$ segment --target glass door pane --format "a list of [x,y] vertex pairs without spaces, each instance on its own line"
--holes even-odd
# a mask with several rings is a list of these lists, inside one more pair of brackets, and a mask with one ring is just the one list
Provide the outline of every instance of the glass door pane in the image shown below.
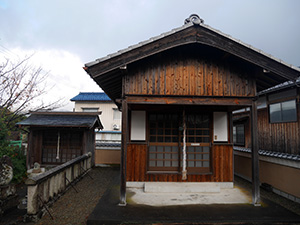
[[187,169],[188,173],[195,172],[209,172],[210,170],[210,124],[209,114],[187,114],[185,120],[186,118],[186,137]]

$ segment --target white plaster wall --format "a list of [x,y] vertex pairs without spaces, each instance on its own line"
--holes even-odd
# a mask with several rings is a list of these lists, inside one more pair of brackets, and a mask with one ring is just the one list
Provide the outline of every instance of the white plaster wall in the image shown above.
[[121,131],[121,116],[120,114],[120,119],[115,119],[113,118],[114,112],[113,108],[117,108],[117,106],[113,103],[100,103],[80,102],[75,102],[75,106],[74,111],[77,112],[81,112],[83,111],[82,108],[99,108],[99,111],[102,111],[102,115],[101,113],[100,118],[101,122],[104,127],[103,131],[111,131],[115,129],[113,129],[113,125],[116,124],[118,125],[119,129],[114,131]]
[[214,141],[219,141],[224,142],[228,141],[228,127],[227,116],[227,112],[214,112]]

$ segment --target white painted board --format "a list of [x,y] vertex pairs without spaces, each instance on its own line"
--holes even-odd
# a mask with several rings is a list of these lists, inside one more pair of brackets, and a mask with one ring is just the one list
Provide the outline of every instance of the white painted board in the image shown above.
[[146,139],[146,112],[144,111],[132,111],[131,114],[131,140],[134,141],[145,141]]
[[227,142],[228,140],[228,123],[227,112],[214,112],[214,133],[213,140],[216,142]]

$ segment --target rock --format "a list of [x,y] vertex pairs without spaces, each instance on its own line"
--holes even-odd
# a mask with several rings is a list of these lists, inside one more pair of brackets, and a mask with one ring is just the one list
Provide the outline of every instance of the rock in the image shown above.
[[12,184],[9,185],[1,186],[0,187],[0,200],[2,200],[6,199],[10,196],[12,196],[16,194],[16,186]]
[[33,167],[32,173],[41,173],[42,172],[40,166],[40,164],[36,162],[34,164],[34,169]]
[[8,185],[11,181],[13,177],[13,171],[11,159],[8,156],[4,155],[0,160],[0,185]]

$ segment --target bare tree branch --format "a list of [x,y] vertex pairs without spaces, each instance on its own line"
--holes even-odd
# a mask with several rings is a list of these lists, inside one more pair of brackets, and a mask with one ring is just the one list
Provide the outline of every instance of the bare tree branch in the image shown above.
[[17,62],[14,62],[8,59],[2,59],[2,63],[0,60],[0,117],[4,112],[7,117],[8,123],[13,121],[21,115],[26,115],[29,111],[46,110],[52,110],[62,106],[62,98],[49,103],[45,103],[42,101],[41,103],[37,104],[39,98],[44,95],[48,92],[46,81],[49,73],[42,71],[44,70],[40,67],[37,68],[30,65],[29,61],[33,55],[31,55]]

